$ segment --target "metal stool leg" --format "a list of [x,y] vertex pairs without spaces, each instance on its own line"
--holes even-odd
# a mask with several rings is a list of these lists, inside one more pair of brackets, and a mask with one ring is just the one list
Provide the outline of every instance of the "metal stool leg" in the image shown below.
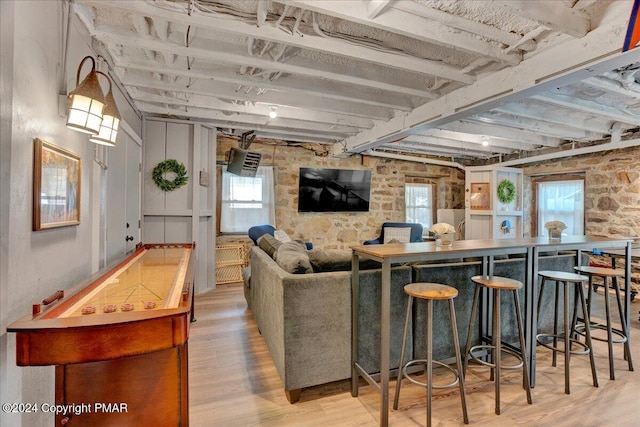
[[613,335],[611,321],[611,315],[610,302],[609,289],[608,278],[604,276],[604,289],[605,311],[606,321],[607,341],[608,347],[609,365],[610,379],[615,380],[614,364],[613,357]]
[[564,291],[564,299],[563,303],[564,311],[564,352],[565,374],[565,393],[570,395],[570,366],[571,344],[571,338],[572,332],[570,328],[569,317],[569,290],[567,285],[565,282]]
[[500,291],[497,289],[493,289],[493,323],[492,328],[493,334],[492,341],[493,349],[492,349],[495,374],[494,378],[495,384],[495,413],[500,416],[500,390],[501,368],[501,332],[500,297]]
[[546,283],[546,278],[542,278],[540,285],[540,289],[539,294],[537,308],[537,319],[539,323],[539,317],[541,309],[543,296],[545,281]]
[[431,427],[432,403],[433,368],[432,334],[433,304],[433,300],[427,300],[427,325],[428,323],[427,332],[427,352],[426,375],[427,402],[426,419],[426,423],[427,427]]
[[452,329],[452,338],[454,345],[459,381],[459,388],[460,392],[464,423],[468,424],[469,422],[466,401],[465,382],[462,372],[462,361],[457,331],[457,324],[453,300],[449,300],[449,307]]
[[587,309],[584,294],[583,286],[578,286],[578,290],[580,298],[582,305],[583,314],[585,317],[585,330],[586,344],[589,349],[589,354],[594,387],[599,387],[598,383],[595,363],[593,347],[590,330],[590,324],[589,319],[587,315]]
[[526,391],[528,404],[533,404],[531,393],[527,359],[527,355],[524,336],[523,329],[521,314],[521,310],[517,292],[517,290],[513,290],[514,301],[517,320],[521,352],[523,363],[523,384]]
[[[404,376],[403,369],[407,334],[410,321],[411,317],[413,301],[414,297],[410,295],[408,300],[406,316],[401,349],[400,360],[398,366],[398,373],[397,378],[395,395],[393,408],[396,410],[398,409],[399,396],[400,392],[401,383]],[[428,327],[431,327],[430,323]]]
[[474,298],[471,311],[471,315],[470,319],[465,348],[465,352],[463,360],[463,375],[466,376],[466,371],[468,364],[469,353],[471,349],[471,344],[473,328],[479,300],[480,292],[480,287],[476,286],[474,294]]
[[618,278],[614,276],[613,283],[615,290],[622,331],[625,337],[624,345],[625,357],[628,362],[629,371],[634,371],[629,343],[629,332],[626,325],[626,317],[623,310],[621,292],[619,285]]
[[[559,309],[560,287],[560,282],[556,281],[555,283],[556,289],[556,295],[554,303],[554,310],[553,339],[553,347],[557,348],[558,344],[558,338],[557,340],[558,332],[558,317]],[[552,366],[555,367],[557,366],[557,351],[552,351]]]

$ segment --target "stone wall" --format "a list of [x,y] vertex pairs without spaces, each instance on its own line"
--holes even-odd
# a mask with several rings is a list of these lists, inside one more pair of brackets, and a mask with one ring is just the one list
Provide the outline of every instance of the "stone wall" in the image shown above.
[[[594,236],[615,237],[630,237],[635,239],[636,243],[640,243],[640,146],[623,150],[617,150],[573,157],[529,165],[524,168],[525,180],[525,233],[530,232],[532,211],[531,194],[531,176],[556,173],[581,172],[585,174],[585,234]],[[632,279],[636,284],[640,283],[640,263],[634,261]],[[598,258],[595,260],[610,263],[608,259]]]
[[[531,176],[555,173],[580,172],[585,173],[585,231],[587,235],[621,237],[634,237],[640,240],[640,147],[636,147],[625,150],[621,150],[578,156],[525,166],[524,173],[527,178],[525,182],[525,207],[528,211],[527,218],[531,219]],[[530,223],[526,229],[530,230]]]
[[[328,249],[344,249],[368,239],[376,238],[380,232],[381,224],[386,221],[404,221],[404,184],[406,176],[429,178],[437,183],[437,200],[438,208],[462,208],[464,204],[464,171],[455,168],[371,157],[364,159],[359,155],[339,159],[327,156],[323,146],[313,144],[285,145],[278,141],[264,140],[255,142],[250,146],[250,150],[262,153],[261,165],[274,165],[276,169],[276,227],[284,230],[293,238],[309,241],[318,247]],[[298,213],[298,206],[299,167],[357,169],[368,169],[372,171],[370,211],[365,213]],[[238,145],[237,139],[218,136],[217,161],[225,161],[229,148]],[[227,236],[218,236],[217,242],[237,241],[239,237]]]
[[[383,221],[404,221],[404,183],[407,176],[427,177],[438,182],[438,208],[462,208],[464,199],[464,172],[459,169],[394,160],[369,157],[367,166],[363,166],[362,156],[337,159],[326,156],[322,146],[313,144],[283,145],[281,141],[263,140],[254,142],[249,149],[263,153],[262,164],[276,166],[276,226],[283,229],[294,238],[310,241],[320,248],[344,248],[378,236]],[[640,147],[554,160],[524,166],[524,236],[531,236],[532,198],[531,177],[538,175],[573,172],[583,172],[586,178],[586,233],[590,235],[620,237],[633,237],[640,244]],[[297,213],[299,167],[320,167],[354,169],[364,168],[372,170],[372,185],[370,213]],[[238,146],[237,139],[218,136],[217,160],[224,162],[231,146]],[[247,236],[223,236],[217,238],[217,243],[240,242],[250,243]],[[640,265],[634,263],[634,282],[640,283]]]

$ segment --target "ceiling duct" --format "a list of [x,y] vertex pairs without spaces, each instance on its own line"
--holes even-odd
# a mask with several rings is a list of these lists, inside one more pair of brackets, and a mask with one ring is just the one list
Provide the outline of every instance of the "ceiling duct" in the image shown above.
[[250,131],[242,134],[242,138],[240,144],[240,148],[231,147],[229,154],[227,171],[233,174],[245,177],[255,177],[256,175],[261,158],[261,153],[249,151],[247,149],[256,138],[254,131]]

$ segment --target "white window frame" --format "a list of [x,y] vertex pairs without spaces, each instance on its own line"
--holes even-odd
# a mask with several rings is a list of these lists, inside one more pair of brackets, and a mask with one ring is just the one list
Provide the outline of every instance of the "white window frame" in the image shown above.
[[[256,225],[275,224],[275,200],[274,167],[270,166],[259,166],[256,177],[241,177],[227,172],[226,167],[223,168],[220,198],[221,202],[220,209],[220,232],[234,234],[247,233],[250,227]],[[262,181],[261,187],[262,191],[247,197],[247,193],[236,193],[242,189],[241,184],[252,180]],[[240,184],[234,188],[239,188],[234,196],[233,182]]]
[[[584,235],[586,227],[585,220],[585,180],[581,178],[568,177],[564,178],[560,176],[549,179],[543,179],[534,181],[536,192],[536,199],[535,203],[536,215],[536,231],[538,236],[548,236],[548,232],[545,228],[545,223],[549,221],[562,221],[567,225],[567,229],[563,231],[562,235]],[[570,183],[573,183],[580,187],[580,192],[563,193],[560,187]],[[550,198],[548,189],[554,185],[559,187],[552,193],[556,196]],[[541,191],[542,187],[547,187],[546,191]],[[545,198],[548,200],[541,200]]]
[[[405,182],[405,222],[420,223],[423,225],[423,234],[427,234],[429,229],[434,223],[436,219],[435,216],[435,209],[436,197],[435,199],[436,185],[433,183],[425,183]],[[428,188],[430,193],[428,197],[429,201],[427,205],[420,205],[413,196],[413,191],[411,191],[411,187],[418,188]],[[416,210],[422,210],[426,211],[431,219],[430,223],[424,223],[424,221],[418,221],[413,218],[409,218],[409,213]]]

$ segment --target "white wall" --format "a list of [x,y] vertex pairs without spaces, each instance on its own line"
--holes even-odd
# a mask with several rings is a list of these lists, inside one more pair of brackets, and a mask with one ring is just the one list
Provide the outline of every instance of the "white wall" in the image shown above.
[[[99,224],[95,210],[102,209],[98,191],[104,184],[93,181],[101,176],[94,172],[97,165],[93,162],[94,148],[87,136],[65,128],[65,118],[58,115],[58,98],[61,88],[63,34],[62,27],[65,17],[61,1],[4,1],[0,2],[0,89],[0,367],[0,402],[34,402],[40,404],[54,402],[54,367],[17,367],[15,361],[15,335],[5,333],[9,324],[31,312],[31,305],[59,289],[65,289],[91,274],[98,256],[99,242],[94,242]],[[82,158],[81,208],[79,225],[36,232],[31,232],[33,140],[35,136],[77,153]],[[73,16],[67,64],[67,87],[73,90],[78,65],[84,56],[93,54],[80,24]],[[22,426],[49,425],[54,422],[51,414],[9,414],[1,412],[0,426]],[[141,124],[120,94],[116,94],[119,109],[132,127],[139,132]]]

